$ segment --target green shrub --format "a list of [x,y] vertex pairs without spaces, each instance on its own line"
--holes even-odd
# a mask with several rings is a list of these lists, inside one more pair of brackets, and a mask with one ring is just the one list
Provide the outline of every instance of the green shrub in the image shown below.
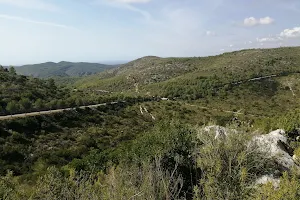
[[233,131],[226,136],[215,139],[215,132],[207,133],[200,130],[198,135],[199,139],[198,143],[199,145],[199,149],[197,155],[197,167],[201,169],[202,175],[198,187],[195,188],[196,192],[195,196],[201,196],[202,199],[228,199],[232,200],[237,199],[247,199],[254,191],[252,185],[256,178],[276,168],[272,161],[266,158],[258,151],[254,148],[250,150],[247,146],[250,136],[245,133],[236,133]]
[[18,198],[19,196],[16,189],[17,185],[13,179],[13,175],[12,172],[8,172],[6,176],[4,177],[0,177],[0,199],[5,200],[14,200]]
[[300,178],[296,171],[294,171],[289,175],[286,171],[283,175],[280,180],[280,184],[278,188],[275,188],[272,183],[269,183],[260,187],[255,196],[253,199],[258,200],[299,200],[300,198],[300,182],[299,178]]

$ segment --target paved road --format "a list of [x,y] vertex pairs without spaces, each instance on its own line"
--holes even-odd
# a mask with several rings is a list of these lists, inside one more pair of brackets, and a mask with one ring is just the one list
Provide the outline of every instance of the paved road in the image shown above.
[[[0,120],[5,120],[18,118],[22,118],[31,116],[44,115],[50,114],[57,113],[65,111],[68,111],[76,109],[77,108],[67,108],[63,109],[60,109],[45,111],[36,112],[26,113],[10,115],[4,116],[0,116]],[[82,106],[78,107],[81,109],[88,108],[96,108],[100,106],[104,106],[108,104],[109,103],[101,103],[103,104],[99,104],[84,106]],[[110,104],[115,104],[119,102],[117,102],[110,102]]]

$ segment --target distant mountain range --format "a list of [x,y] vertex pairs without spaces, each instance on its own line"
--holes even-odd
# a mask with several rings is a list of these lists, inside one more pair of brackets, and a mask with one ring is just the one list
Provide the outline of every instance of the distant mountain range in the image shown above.
[[56,63],[52,62],[48,62],[39,64],[27,65],[21,66],[16,68],[17,73],[22,75],[31,76],[42,78],[57,77],[81,77],[83,76],[95,74],[118,66],[119,65],[110,65],[95,63],[91,63],[81,62],[77,63],[69,62],[61,61],[63,62]]

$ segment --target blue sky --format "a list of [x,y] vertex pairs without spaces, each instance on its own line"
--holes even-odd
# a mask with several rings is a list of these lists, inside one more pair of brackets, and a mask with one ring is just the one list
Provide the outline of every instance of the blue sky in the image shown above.
[[250,48],[265,48],[283,46],[293,46],[300,45],[300,0],[295,0],[0,0],[0,65],[15,65],[53,61],[84,61],[95,62],[121,60],[130,60],[144,56],[151,55],[165,57],[174,56],[178,57],[215,55],[224,52]]

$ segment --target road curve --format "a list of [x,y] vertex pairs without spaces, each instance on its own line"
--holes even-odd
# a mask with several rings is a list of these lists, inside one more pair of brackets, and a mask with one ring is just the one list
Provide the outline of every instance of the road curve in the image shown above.
[[[18,118],[23,118],[32,116],[45,115],[49,114],[58,113],[60,112],[73,110],[77,108],[83,109],[88,108],[96,108],[100,106],[104,106],[108,104],[108,103],[104,103],[100,104],[97,104],[93,105],[83,106],[71,108],[60,109],[44,111],[36,112],[25,113],[17,114],[12,115],[0,116],[0,120],[6,120]],[[117,102],[110,102],[109,104],[115,104],[119,102]],[[122,102],[124,102],[123,100]]]

